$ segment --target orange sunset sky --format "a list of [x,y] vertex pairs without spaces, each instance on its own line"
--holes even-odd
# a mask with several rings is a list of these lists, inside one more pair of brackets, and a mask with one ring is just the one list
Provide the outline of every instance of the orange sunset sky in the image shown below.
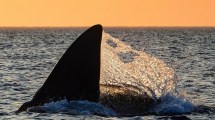
[[37,26],[41,27],[46,26],[58,26],[62,27],[79,26],[90,26],[94,24],[99,23],[105,26],[215,26],[215,0],[0,0],[0,26],[21,26],[32,27]]

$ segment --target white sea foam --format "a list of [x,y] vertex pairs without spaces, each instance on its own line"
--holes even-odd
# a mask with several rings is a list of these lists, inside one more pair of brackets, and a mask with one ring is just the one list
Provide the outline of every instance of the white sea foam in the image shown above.
[[45,105],[37,107],[33,107],[28,110],[28,111],[33,112],[41,112],[58,113],[62,113],[74,115],[92,115],[109,116],[115,116],[117,115],[113,110],[98,103],[91,102],[87,101],[70,101],[70,102],[66,100],[61,100],[61,101],[46,103]]
[[160,103],[155,106],[154,111],[158,114],[187,114],[192,112],[193,110],[194,112],[194,107],[195,107],[191,102],[184,98],[176,96],[171,94],[167,94],[167,95],[161,97],[160,99]]

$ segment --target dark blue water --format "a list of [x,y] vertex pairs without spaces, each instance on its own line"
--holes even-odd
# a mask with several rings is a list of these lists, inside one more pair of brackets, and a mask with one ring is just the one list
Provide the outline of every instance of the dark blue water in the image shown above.
[[[214,110],[215,104],[215,28],[105,28],[105,35],[110,35],[108,44],[112,46],[114,49],[105,48],[108,54],[112,56],[120,56],[119,58],[115,57],[112,61],[105,61],[105,63],[114,63],[114,68],[106,69],[112,74],[117,73],[117,78],[128,78],[132,76],[132,79],[118,80],[122,83],[128,83],[140,87],[134,82],[133,78],[140,76],[145,74],[140,75],[134,71],[141,69],[136,67],[144,64],[143,60],[147,61],[150,60],[157,70],[152,71],[154,72],[147,71],[147,74],[153,73],[156,76],[157,73],[166,75],[165,72],[160,70],[158,63],[163,65],[165,70],[170,69],[174,69],[174,79],[167,79],[167,83],[174,80],[177,85],[173,84],[167,84],[164,81],[158,84],[158,81],[163,77],[154,77],[158,80],[152,79],[155,84],[149,83],[148,86],[156,92],[154,96],[159,97],[159,105],[155,106],[150,114],[129,117],[117,116],[117,113],[99,103],[90,103],[86,101],[80,101],[69,103],[62,101],[59,103],[52,103],[41,107],[49,112],[44,113],[30,112],[24,112],[18,115],[13,112],[18,109],[22,103],[30,100],[43,83],[57,62],[65,51],[78,36],[82,33],[85,28],[1,28],[0,31],[0,118],[13,119],[101,119],[109,119],[107,118],[119,119],[148,119],[215,119],[215,114]],[[97,113],[111,117],[106,117],[93,114]],[[171,94],[170,88],[176,90]],[[124,48],[118,50],[117,46]],[[117,39],[114,44],[112,39]],[[122,47],[121,45],[118,41],[122,41]],[[147,56],[147,60],[146,57],[141,58],[141,56]],[[155,87],[152,85],[161,85]],[[136,65],[133,67],[128,65]],[[141,68],[145,70],[147,68]],[[162,92],[159,88],[162,88]],[[170,93],[168,95],[166,91]],[[138,62],[134,60],[139,60]]]

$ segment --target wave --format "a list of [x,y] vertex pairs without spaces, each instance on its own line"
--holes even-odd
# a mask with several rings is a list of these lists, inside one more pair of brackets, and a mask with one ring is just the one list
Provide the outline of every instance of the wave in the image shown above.
[[48,103],[44,104],[46,105],[35,107],[29,108],[28,111],[30,112],[49,113],[61,113],[73,115],[91,115],[108,116],[117,116],[117,115],[112,109],[105,107],[102,105],[101,104],[87,101],[68,101],[65,99],[60,101]]
[[173,95],[169,93],[169,94],[166,95],[161,97],[159,100],[159,103],[156,104],[155,108],[153,108],[155,113],[157,114],[164,115],[166,114],[169,115],[186,114],[190,113],[194,111],[195,107],[190,101],[184,98]]

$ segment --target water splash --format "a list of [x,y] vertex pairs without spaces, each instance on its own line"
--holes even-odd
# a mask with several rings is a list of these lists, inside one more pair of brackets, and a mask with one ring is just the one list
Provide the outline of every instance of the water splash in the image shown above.
[[[109,34],[104,32],[102,41],[101,64],[101,84],[110,86],[110,85],[122,87],[130,91],[134,91],[138,94],[143,95],[147,94],[153,98],[157,98],[163,95],[175,90],[176,82],[176,77],[173,69],[164,62],[160,60],[155,57],[144,52],[135,50],[118,39],[113,37]],[[102,91],[108,91],[106,87],[106,90],[103,89]]]
[[61,113],[73,115],[92,115],[109,116],[115,116],[117,115],[113,110],[98,103],[91,102],[87,101],[70,101],[70,102],[66,100],[61,100],[56,102],[46,103],[46,104],[42,106],[34,107],[28,109],[29,112],[38,112],[47,113],[45,112],[54,113]]
[[163,114],[161,115],[165,114],[169,115],[182,114],[186,114],[190,113],[195,110],[193,109],[195,108],[193,104],[191,102],[184,98],[173,95],[169,93],[169,94],[166,95],[161,97],[158,104],[157,104],[154,109],[153,107],[155,113],[158,114]]
[[178,97],[176,92],[177,78],[174,69],[169,66],[163,61],[153,56],[142,51],[138,51],[133,49],[118,39],[113,37],[109,34],[104,32],[102,42],[101,62],[102,60],[101,69],[101,93],[105,95],[101,99],[105,105],[106,104],[116,110],[122,115],[126,115],[151,114],[183,114],[193,112],[194,108],[193,104],[187,100],[181,97]]

